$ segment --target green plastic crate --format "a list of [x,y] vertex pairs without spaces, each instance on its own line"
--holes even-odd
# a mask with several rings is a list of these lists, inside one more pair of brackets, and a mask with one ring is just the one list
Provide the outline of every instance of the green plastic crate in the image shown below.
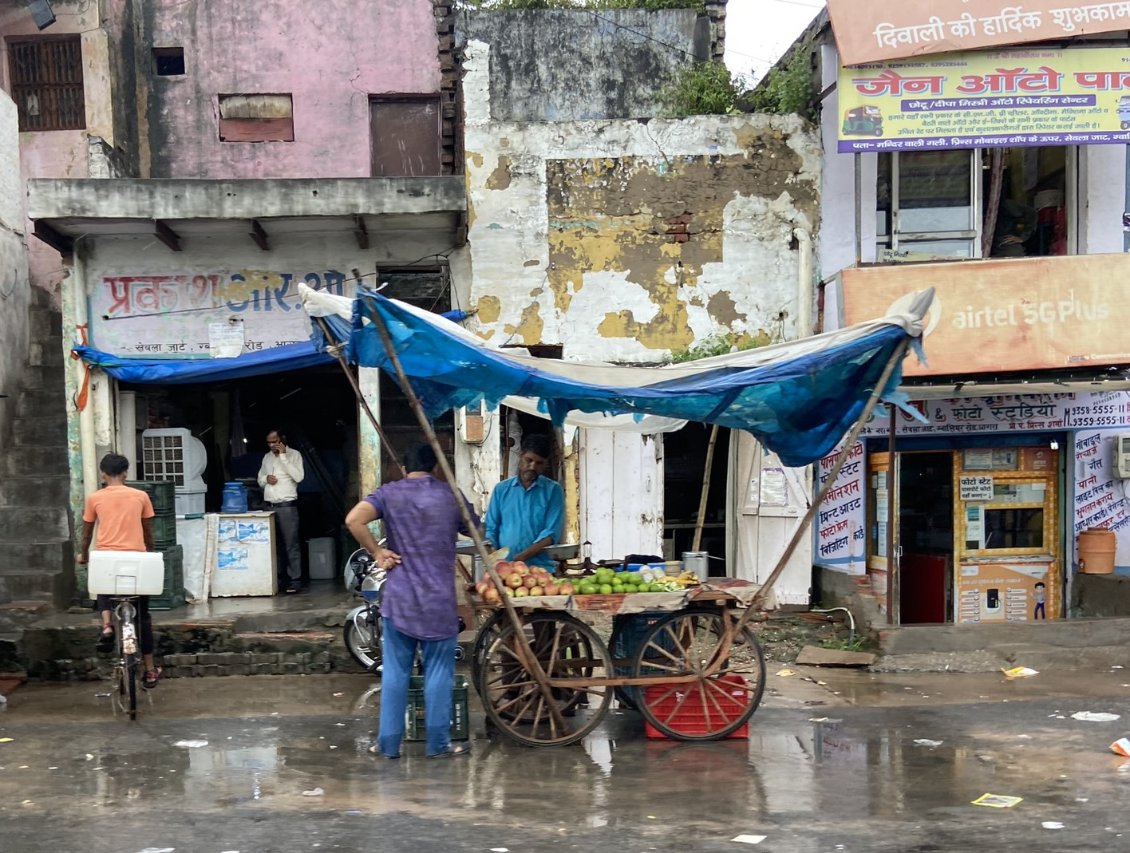
[[145,491],[149,496],[155,512],[158,516],[175,515],[175,504],[176,494],[174,481],[144,481],[128,480],[125,485]]
[[151,520],[156,551],[163,551],[176,546],[176,515],[169,515],[163,516],[159,514]]
[[171,610],[185,605],[186,601],[184,593],[183,568],[183,547],[179,545],[156,549],[163,554],[164,568],[164,580],[163,591],[161,596],[150,596],[150,609],[155,610]]
[[[414,742],[426,740],[423,676],[412,676],[410,680],[406,716],[405,740]],[[466,677],[456,674],[453,689],[451,720],[451,740],[456,741],[466,741],[470,738],[469,729],[468,687]]]

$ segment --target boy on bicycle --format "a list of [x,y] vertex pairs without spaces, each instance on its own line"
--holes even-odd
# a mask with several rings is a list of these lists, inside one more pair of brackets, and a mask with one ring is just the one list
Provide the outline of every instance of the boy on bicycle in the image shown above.
[[[87,563],[96,523],[98,532],[96,550],[113,551],[155,551],[152,526],[155,513],[148,494],[141,490],[125,486],[130,461],[122,455],[109,453],[100,462],[101,478],[105,486],[86,498],[83,514],[83,532],[81,548],[75,562],[82,565]],[[148,596],[138,596],[141,647],[145,669],[142,681],[143,688],[151,689],[157,685],[161,673],[154,663],[154,642]],[[96,607],[101,612],[102,632],[98,642],[98,651],[104,653],[112,652],[114,644],[111,596],[98,594]]]

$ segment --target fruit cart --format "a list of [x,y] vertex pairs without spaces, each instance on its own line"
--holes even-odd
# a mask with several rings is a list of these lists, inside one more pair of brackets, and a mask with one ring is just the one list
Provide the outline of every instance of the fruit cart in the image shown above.
[[[682,739],[719,739],[740,729],[756,709],[764,689],[765,666],[761,650],[749,626],[837,478],[851,450],[882,396],[896,401],[900,365],[912,341],[922,336],[933,291],[919,293],[904,312],[801,340],[664,367],[641,367],[538,359],[526,353],[505,352],[450,322],[376,293],[359,292],[353,301],[318,293],[301,284],[298,289],[324,343],[335,339],[325,317],[352,318],[347,344],[330,344],[387,450],[391,450],[346,364],[346,351],[359,365],[382,368],[395,377],[438,459],[499,603],[497,614],[480,628],[474,658],[475,678],[489,717],[505,734],[523,743],[540,746],[573,744],[598,726],[617,692],[638,707],[656,731]],[[640,419],[653,418],[644,431],[663,431],[691,420],[749,431],[789,467],[803,467],[840,447],[822,485],[760,588],[740,581],[710,579],[691,589],[648,593],[530,595],[504,594],[504,581],[472,519],[430,419],[452,408],[511,401],[532,402],[557,425],[567,422],[587,428],[641,427]],[[650,614],[632,622],[608,646],[578,615],[587,610]]]
[[[524,638],[548,683],[550,699],[544,694],[516,636],[516,628],[503,607],[494,606],[478,631],[471,656],[472,677],[487,716],[499,730],[517,742],[534,746],[563,746],[580,740],[599,725],[614,702],[639,710],[651,728],[663,736],[683,740],[712,740],[727,737],[742,728],[756,709],[764,691],[765,663],[759,643],[748,625],[743,605],[753,602],[761,587],[741,580],[717,578],[678,591],[528,596],[508,599],[518,613]],[[582,618],[590,613],[612,614],[614,627],[608,643]]]

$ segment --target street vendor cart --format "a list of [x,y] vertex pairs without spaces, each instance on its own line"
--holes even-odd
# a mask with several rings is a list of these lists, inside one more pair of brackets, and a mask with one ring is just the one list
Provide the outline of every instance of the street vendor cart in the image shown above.
[[[765,662],[754,632],[741,620],[740,609],[756,595],[760,586],[740,580],[716,578],[679,592],[541,596],[514,599],[525,638],[552,691],[547,701],[515,641],[516,629],[503,607],[493,607],[477,633],[471,656],[473,680],[488,717],[499,730],[518,742],[535,746],[561,746],[579,741],[600,724],[616,698],[621,706],[638,709],[655,732],[679,740],[712,740],[728,736],[743,727],[758,706],[764,690]],[[585,620],[586,614],[612,615],[614,628],[607,644]]]
[[[420,309],[368,292],[350,301],[298,286],[315,328],[348,371],[347,360],[393,373],[444,469],[498,604],[478,632],[472,660],[474,679],[490,721],[515,741],[534,746],[561,746],[579,741],[600,723],[616,695],[639,708],[649,725],[664,735],[689,741],[723,738],[742,727],[757,708],[764,689],[765,661],[750,622],[763,605],[829,489],[833,486],[851,448],[881,398],[897,404],[901,363],[912,341],[921,336],[933,291],[922,292],[907,312],[801,340],[674,365],[637,367],[537,359],[526,353],[500,350],[458,326]],[[673,422],[694,420],[748,431],[790,467],[805,466],[842,445],[817,494],[762,586],[731,579],[709,579],[682,591],[617,594],[506,595],[500,571],[472,521],[429,420],[452,407],[506,404],[516,396],[560,425],[568,420],[586,427],[603,418]],[[621,617],[647,612],[646,619],[623,620],[608,644],[581,617],[588,611],[605,611]],[[352,325],[346,341],[337,340],[327,320],[349,318]],[[361,406],[369,410],[355,382]],[[382,448],[392,451],[382,432]]]

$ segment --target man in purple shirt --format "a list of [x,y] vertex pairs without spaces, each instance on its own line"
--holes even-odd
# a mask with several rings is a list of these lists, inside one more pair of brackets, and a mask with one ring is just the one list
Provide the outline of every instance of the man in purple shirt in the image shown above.
[[[406,463],[407,477],[376,489],[349,512],[345,523],[357,541],[373,555],[378,565],[388,571],[382,598],[383,679],[378,738],[368,752],[398,759],[405,728],[409,680],[417,650],[423,655],[426,755],[437,758],[468,753],[469,745],[450,743],[450,724],[458,621],[455,591],[456,539],[459,532],[468,533],[458,504],[448,485],[432,476],[438,461],[430,445],[418,445],[409,453]],[[379,547],[368,525],[378,519],[384,519],[388,548]],[[468,502],[467,507],[476,525],[479,521]]]

